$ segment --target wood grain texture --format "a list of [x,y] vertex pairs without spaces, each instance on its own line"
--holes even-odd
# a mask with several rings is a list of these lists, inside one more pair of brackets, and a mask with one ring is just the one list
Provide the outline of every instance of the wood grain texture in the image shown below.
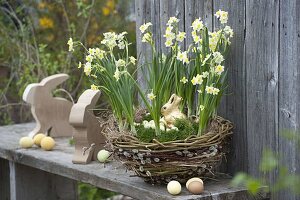
[[[279,54],[278,50],[279,34],[278,26],[279,14],[279,0],[266,1],[246,0],[246,27],[245,50],[245,63],[247,87],[246,95],[247,123],[247,132],[248,164],[249,162],[248,171],[253,175],[259,175],[259,171],[258,168],[263,150],[267,148],[270,148],[276,152],[278,148],[278,58]],[[274,174],[269,175],[269,181],[274,182]]]
[[10,186],[9,182],[10,180],[9,173],[10,175],[9,166],[9,161],[0,158],[0,199],[3,200],[10,200]]
[[[18,166],[21,164],[23,169],[17,170],[19,173],[24,169],[24,165],[50,173],[65,177],[71,179],[88,183],[98,187],[121,193],[125,195],[130,196],[136,199],[149,200],[155,199],[156,200],[178,199],[183,200],[207,200],[215,199],[222,200],[244,200],[253,199],[253,197],[249,196],[243,187],[234,188],[229,185],[229,180],[221,180],[217,182],[205,182],[205,192],[201,195],[192,195],[183,187],[182,193],[178,196],[173,196],[168,194],[165,186],[153,185],[145,183],[141,178],[135,177],[130,177],[132,173],[127,172],[123,166],[118,162],[110,162],[104,165],[97,162],[92,162],[87,165],[76,165],[72,164],[72,155],[74,152],[74,147],[70,146],[67,138],[57,138],[56,141],[57,144],[53,151],[44,151],[39,148],[24,149],[20,149],[18,145],[19,138],[26,135],[29,130],[31,130],[34,124],[22,124],[10,126],[0,127],[0,137],[7,142],[3,143],[0,143],[0,157],[10,160],[11,163]],[[25,179],[30,179],[32,173],[34,174],[40,172],[33,172],[22,175],[21,177]],[[268,199],[268,194],[262,192],[257,199]],[[41,187],[43,192],[47,187]]]
[[37,169],[23,165],[15,163],[10,160],[10,180],[11,196],[11,200],[20,200],[18,199],[27,200],[62,200],[77,200],[77,182],[73,180],[60,176],[53,174]]
[[[285,130],[299,131],[300,125],[300,108],[299,104],[300,100],[300,89],[299,85],[300,79],[300,57],[299,59],[300,51],[300,1],[287,0],[285,1],[280,1],[280,21],[279,25],[280,29],[279,64],[279,90],[278,94],[279,100],[279,132],[281,133]],[[285,139],[282,135],[279,138],[279,152],[282,158],[282,162],[286,165],[291,173],[296,173],[300,174],[300,162],[299,149],[297,149],[295,141]],[[278,199],[283,199],[296,200],[300,198],[286,190],[279,193],[276,197]]]
[[[246,82],[246,71],[244,50],[245,40],[245,1],[234,1],[221,0],[217,1],[214,1],[214,12],[220,9],[226,11],[228,11],[229,15],[228,25],[230,25],[234,32],[234,36],[231,40],[231,44],[229,54],[226,58],[225,66],[228,68],[228,83],[229,87],[226,93],[228,93],[223,98],[219,111],[220,115],[234,122],[235,126],[232,143],[232,153],[229,157],[228,171],[231,173],[238,171],[247,171],[248,161],[247,143],[246,110],[246,91],[247,87]],[[217,28],[221,25],[214,20],[214,27]]]

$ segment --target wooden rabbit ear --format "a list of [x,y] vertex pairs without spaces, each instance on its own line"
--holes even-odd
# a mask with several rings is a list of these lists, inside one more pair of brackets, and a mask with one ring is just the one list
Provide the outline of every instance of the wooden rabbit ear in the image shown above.
[[51,90],[55,89],[58,85],[62,83],[69,78],[69,75],[65,74],[57,74],[50,76],[43,79],[40,83],[41,85],[46,87],[50,90]]
[[101,94],[102,93],[98,90],[95,90],[90,89],[86,90],[80,97],[79,96],[78,103],[83,103],[89,105],[93,107],[95,106]]
[[172,94],[168,102],[169,104],[173,104],[172,103],[173,98],[177,95],[176,94]]

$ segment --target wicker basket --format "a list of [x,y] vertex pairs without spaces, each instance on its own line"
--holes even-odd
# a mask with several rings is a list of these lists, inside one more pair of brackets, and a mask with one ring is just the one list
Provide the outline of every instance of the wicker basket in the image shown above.
[[166,183],[173,179],[183,182],[192,177],[211,178],[215,177],[215,173],[223,158],[228,152],[228,142],[232,133],[233,125],[231,122],[220,117],[216,117],[210,124],[207,133],[199,137],[191,136],[183,140],[160,143],[159,141],[155,140],[151,143],[143,143],[131,135],[123,134],[111,140],[113,153],[114,157],[125,165],[127,169],[132,170],[136,173],[136,175],[143,178],[146,182],[155,183]]

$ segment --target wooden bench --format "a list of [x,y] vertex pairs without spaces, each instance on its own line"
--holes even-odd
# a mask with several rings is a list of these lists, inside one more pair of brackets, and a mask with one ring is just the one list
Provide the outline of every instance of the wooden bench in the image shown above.
[[74,151],[74,147],[70,146],[67,138],[56,140],[57,144],[54,150],[47,152],[37,148],[25,149],[21,149],[18,144],[20,137],[27,135],[30,130],[35,126],[32,122],[27,124],[22,124],[0,127],[0,135],[1,139],[0,148],[0,199],[24,200],[41,199],[77,199],[77,181],[88,183],[97,187],[117,192],[131,197],[135,199],[143,199],[141,200],[153,199],[157,200],[164,199],[179,199],[192,200],[192,199],[205,200],[212,199],[225,200],[262,199],[269,199],[268,194],[262,193],[257,197],[251,197],[244,188],[232,188],[229,184],[229,180],[222,180],[218,182],[208,182],[205,186],[205,192],[201,195],[192,195],[183,187],[182,193],[178,196],[173,196],[168,194],[165,186],[154,186],[143,182],[143,180],[137,177],[129,177],[134,174],[125,171],[127,170],[117,162],[111,162],[104,165],[98,162],[93,162],[87,165],[72,164],[72,155]]

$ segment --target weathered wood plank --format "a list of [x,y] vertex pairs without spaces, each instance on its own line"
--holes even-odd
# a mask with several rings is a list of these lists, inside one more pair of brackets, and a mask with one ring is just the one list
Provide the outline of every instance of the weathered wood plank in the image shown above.
[[[246,96],[247,121],[248,161],[249,165],[247,170],[253,175],[259,175],[258,168],[263,150],[266,148],[271,148],[276,152],[278,148],[278,58],[279,54],[278,49],[278,38],[279,2],[278,0],[266,1],[246,0],[246,27],[245,50],[245,58],[246,80],[247,87]],[[273,182],[275,174],[271,174],[269,181]]]
[[[166,190],[165,186],[154,186],[143,182],[143,180],[137,177],[129,177],[133,173],[128,173],[119,162],[111,162],[104,165],[97,162],[93,162],[87,165],[78,165],[72,164],[72,155],[74,151],[74,147],[71,147],[68,143],[68,139],[56,139],[57,144],[53,151],[46,152],[38,148],[26,149],[22,149],[18,148],[18,141],[20,137],[26,135],[29,130],[35,125],[32,124],[27,124],[23,125],[17,125],[2,127],[0,127],[0,136],[5,142],[0,144],[0,157],[8,159],[12,162],[22,164],[54,174],[92,184],[94,186],[118,192],[137,199],[149,200],[154,199],[158,200],[163,199],[190,199],[188,200],[196,199],[200,200],[207,199],[233,200],[246,199],[254,199],[249,196],[244,188],[232,188],[229,183],[229,180],[222,180],[218,182],[205,182],[205,192],[201,195],[192,195],[183,187],[182,193],[178,196],[175,197],[168,194]],[[267,197],[267,194],[263,193],[259,199],[263,199]]]
[[0,199],[3,200],[9,200],[10,198],[10,186],[9,182],[10,180],[9,173],[10,175],[9,166],[9,162],[6,160],[0,158]]
[[70,200],[77,200],[77,182],[73,180],[60,176],[43,171],[34,168],[19,164],[10,161],[9,165],[10,167],[10,182],[11,200],[15,200],[22,199],[26,200],[35,199],[51,200],[55,199]]
[[[245,1],[235,1],[219,0],[214,2],[214,13],[220,9],[228,12],[229,16],[228,25],[230,25],[234,31],[234,36],[231,41],[231,45],[228,57],[227,55],[225,65],[228,69],[228,83],[229,87],[227,91],[227,95],[223,97],[223,101],[219,110],[220,115],[234,122],[235,127],[232,144],[232,152],[229,159],[228,171],[232,173],[239,171],[247,171],[248,162],[247,155],[247,140],[246,117],[246,91],[247,87],[246,82],[246,69],[244,61],[245,57],[244,55],[245,33]],[[220,24],[216,18],[214,21],[214,27],[219,28]]]
[[[287,129],[294,131],[299,131],[300,125],[300,111],[299,113],[300,89],[299,85],[300,79],[300,57],[299,59],[300,51],[300,1],[286,0],[288,1],[280,1],[280,44],[279,49],[280,53],[279,71],[279,106],[279,130],[280,132]],[[290,173],[300,173],[300,161],[299,150],[296,145],[295,141],[285,139],[284,137],[279,137],[279,152],[282,158],[282,162],[289,168]],[[283,191],[278,194],[277,199],[284,199],[295,200],[300,198],[298,197],[294,195],[289,191]]]

